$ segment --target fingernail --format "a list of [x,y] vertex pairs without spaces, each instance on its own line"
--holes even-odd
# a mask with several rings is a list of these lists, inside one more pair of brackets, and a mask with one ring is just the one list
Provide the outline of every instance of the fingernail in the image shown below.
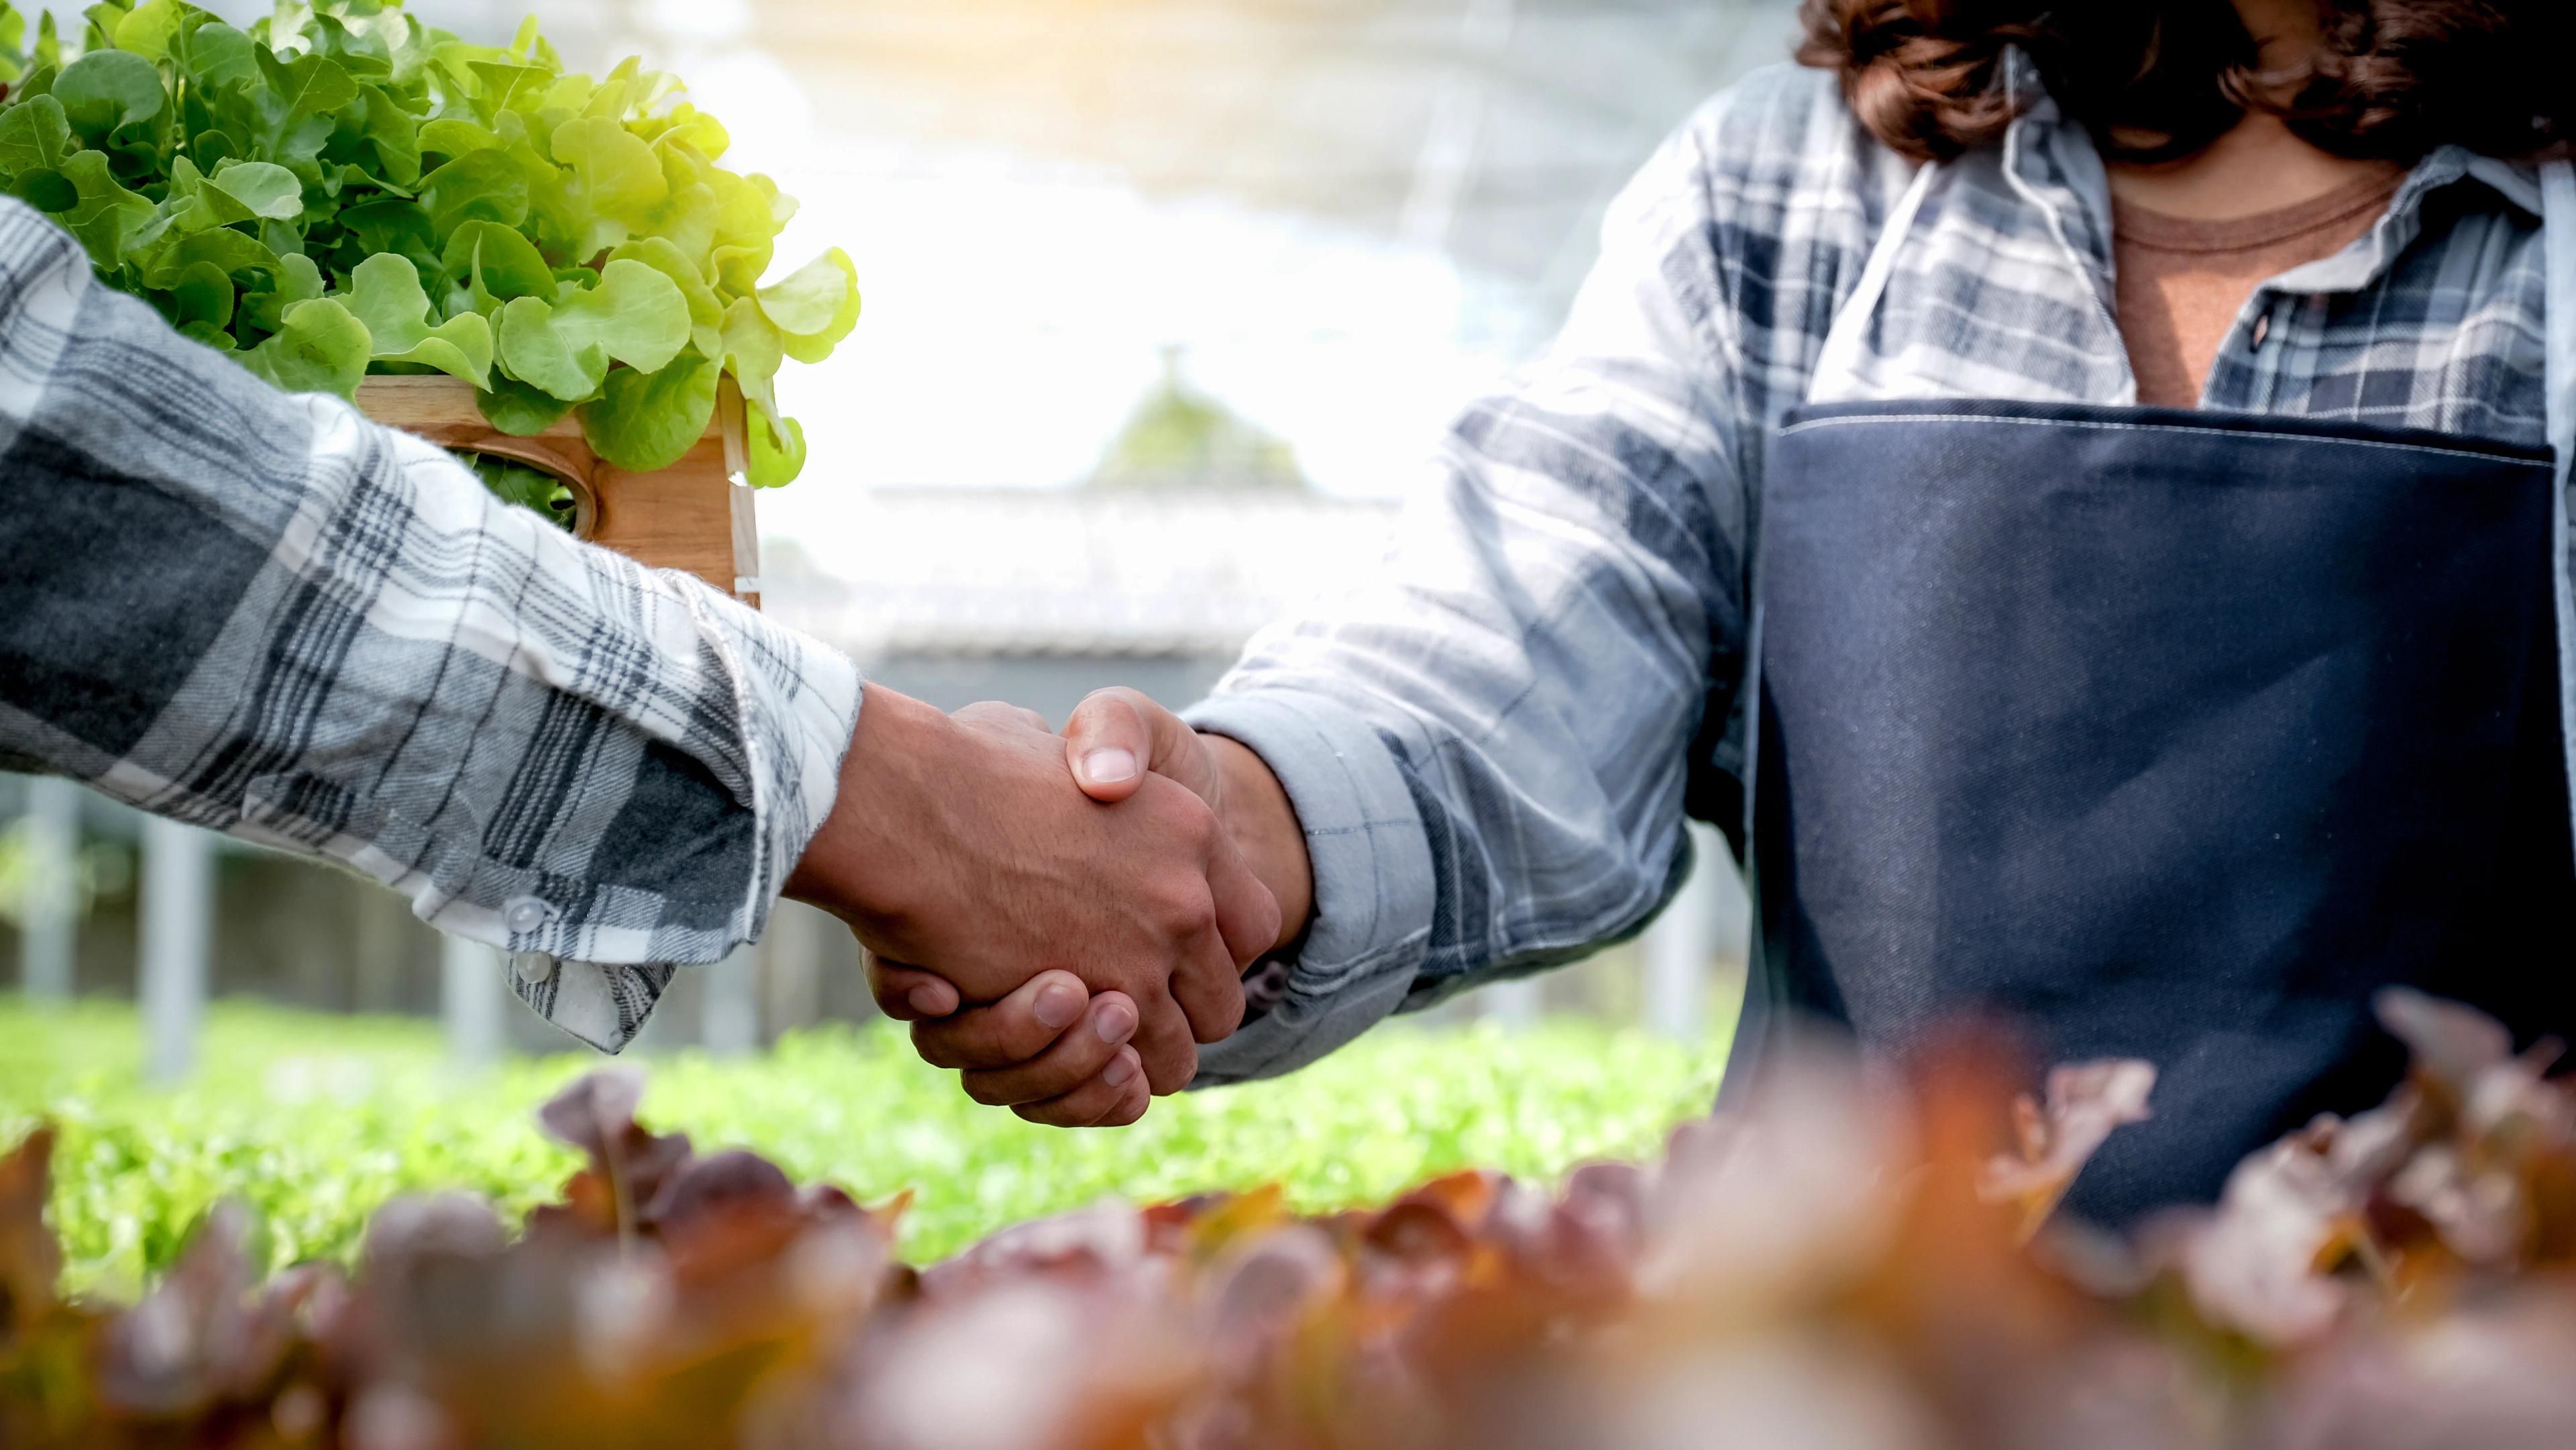
[[1137,1028],[1137,1015],[1132,1007],[1120,1002],[1113,1002],[1102,1009],[1096,1019],[1096,1030],[1104,1041],[1113,1044],[1125,1043]]
[[1105,748],[1086,753],[1082,758],[1082,767],[1085,778],[1093,784],[1109,784],[1120,783],[1135,777],[1138,772],[1138,763],[1134,752],[1118,748]]
[[1034,1014],[1040,1023],[1049,1029],[1060,1029],[1074,1020],[1080,1013],[1085,1003],[1084,995],[1060,982],[1042,989],[1034,1005]]
[[1102,1080],[1113,1088],[1122,1087],[1136,1075],[1137,1063],[1128,1055],[1120,1054],[1101,1072]]
[[937,988],[929,985],[921,985],[910,990],[906,999],[913,1010],[927,1016],[942,1016],[949,1010],[949,1004]]

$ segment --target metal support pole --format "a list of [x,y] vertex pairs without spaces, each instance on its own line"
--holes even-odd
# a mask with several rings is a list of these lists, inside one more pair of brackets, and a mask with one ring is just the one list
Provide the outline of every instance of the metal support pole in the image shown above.
[[762,969],[760,982],[764,1020],[777,1033],[807,1027],[821,1019],[822,963],[829,941],[826,933],[847,931],[840,923],[811,907],[782,900],[773,910],[769,928],[758,949]]
[[509,969],[502,954],[493,948],[455,935],[441,937],[442,1017],[450,1061],[463,1066],[482,1066],[497,1061],[502,1055],[506,988],[502,975]]
[[155,816],[144,821],[142,846],[140,995],[147,1038],[146,1070],[151,1081],[167,1083],[183,1077],[193,1068],[207,993],[212,925],[212,869],[214,837],[202,830]]
[[77,915],[80,787],[66,778],[45,776],[28,780],[26,827],[32,868],[21,928],[21,988],[29,999],[46,1003],[66,1000],[74,994]]
[[1721,874],[1734,871],[1723,840],[1713,829],[1693,823],[1691,838],[1695,856],[1692,872],[1679,893],[1644,936],[1643,1024],[1650,1030],[1684,1042],[1695,1043],[1706,1030],[1708,979],[1720,952]]
[[726,960],[705,970],[701,1003],[701,1040],[706,1051],[715,1056],[741,1056],[755,1051],[760,1045],[759,985],[756,950],[748,946],[736,949]]
[[1499,983],[1482,989],[1481,995],[1486,1015],[1509,1030],[1518,1031],[1534,1026],[1544,1014],[1543,988],[1540,981],[1533,977]]
[[1416,157],[1410,185],[1398,219],[1398,242],[1409,249],[1435,251],[1447,247],[1454,232],[1457,214],[1474,186],[1487,110],[1486,68],[1500,66],[1508,57],[1516,20],[1517,0],[1468,0],[1460,20],[1461,54],[1434,92],[1431,117]]

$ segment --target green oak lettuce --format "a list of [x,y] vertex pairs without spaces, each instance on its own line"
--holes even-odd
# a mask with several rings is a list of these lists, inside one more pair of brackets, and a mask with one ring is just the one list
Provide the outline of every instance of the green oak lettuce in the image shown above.
[[[1291,1078],[1159,1100],[1137,1127],[1099,1135],[1041,1128],[969,1100],[950,1074],[923,1063],[894,1024],[828,1025],[792,1034],[761,1056],[732,1060],[650,1050],[653,1117],[706,1145],[751,1146],[805,1180],[833,1180],[871,1203],[916,1191],[903,1225],[906,1258],[935,1260],[1011,1223],[1116,1196],[1154,1202],[1206,1189],[1283,1182],[1295,1203],[1317,1211],[1379,1201],[1432,1175],[1480,1165],[1548,1181],[1585,1159],[1650,1157],[1675,1123],[1706,1111],[1724,1064],[1723,1036],[1690,1047],[1590,1022],[1554,1019],[1521,1033],[1389,1026]],[[393,1194],[471,1188],[517,1213],[552,1196],[577,1161],[533,1130],[532,1109],[599,1059],[584,1050],[467,1073],[447,1063],[435,1022],[311,1013],[229,998],[211,1003],[193,1079],[174,1091],[145,1081],[146,1038],[131,1004],[96,999],[42,1007],[0,990],[0,1152],[45,1117],[64,1129],[52,1205],[74,1286],[128,1291],[169,1265],[190,1228],[218,1198],[245,1200],[267,1223],[271,1269],[304,1257],[353,1254],[368,1214]],[[551,482],[529,474],[529,505],[546,503]]]
[[0,0],[0,188],[49,214],[81,240],[106,283],[150,301],[186,336],[227,351],[278,387],[351,395],[367,373],[442,373],[473,384],[487,418],[507,433],[538,432],[572,413],[601,457],[631,471],[668,467],[705,431],[727,375],[747,401],[750,482],[767,487],[792,481],[806,457],[802,427],[779,411],[773,379],[785,361],[818,362],[854,328],[860,304],[854,268],[838,248],[771,281],[775,240],[796,208],[768,178],[725,170],[726,130],[683,98],[677,81],[627,60],[600,79],[567,71],[531,20],[506,49],[470,45],[405,15],[398,0],[284,0],[246,32],[179,0],[89,7],[78,37],[58,34],[50,12],[34,23]]

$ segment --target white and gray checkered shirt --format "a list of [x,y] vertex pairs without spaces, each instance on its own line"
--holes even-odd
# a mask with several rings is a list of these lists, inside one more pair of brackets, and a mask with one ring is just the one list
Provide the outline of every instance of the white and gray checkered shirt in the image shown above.
[[612,1051],[634,1036],[677,964],[712,963],[759,934],[786,877],[830,804],[859,707],[860,678],[849,661],[681,575],[650,570],[572,539],[530,511],[500,505],[457,461],[423,441],[373,425],[335,398],[281,395],[217,353],[176,336],[147,305],[98,285],[80,243],[23,203],[0,198],[0,765],[66,774],[149,811],[338,862],[404,893],[430,925],[562,965],[513,977],[521,995],[567,1031]]
[[[1768,437],[1807,393],[1822,343],[1914,170],[1859,129],[1827,74],[1781,67],[1717,98],[1668,143],[1612,210],[1600,263],[1551,353],[1516,385],[1469,408],[1413,497],[1379,587],[1264,633],[1193,721],[1251,743],[1281,775],[1309,836],[1318,916],[1300,956],[1271,978],[1261,1015],[1203,1057],[1205,1083],[1278,1073],[1315,1059],[1387,1015],[1572,958],[1640,928],[1685,871],[1685,811],[1741,828],[1741,703],[1754,510]],[[2548,350],[2576,351],[2576,317],[2549,317],[2539,169],[2449,149],[2418,164],[2378,227],[2348,251],[2268,283],[2249,301],[2210,378],[2203,406],[2545,443]],[[1854,372],[1860,395],[2134,404],[2137,387],[2114,315],[2108,180],[2091,140],[2042,95],[2002,145],[1947,166],[1913,226]],[[2026,64],[2012,81],[2040,94]]]

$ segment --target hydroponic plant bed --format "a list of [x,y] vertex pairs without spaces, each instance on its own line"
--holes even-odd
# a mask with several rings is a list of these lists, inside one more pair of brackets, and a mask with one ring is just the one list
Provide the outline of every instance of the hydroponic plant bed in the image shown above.
[[[949,1074],[922,1062],[897,1024],[830,1024],[793,1033],[754,1057],[646,1053],[656,1115],[702,1139],[750,1146],[802,1179],[829,1179],[872,1201],[913,1193],[895,1248],[907,1262],[931,1263],[1007,1225],[1116,1196],[1137,1201],[1278,1182],[1297,1208],[1320,1212],[1383,1200],[1434,1175],[1487,1165],[1545,1183],[1586,1158],[1650,1154],[1675,1122],[1706,1111],[1725,1057],[1723,1035],[1695,1047],[1583,1020],[1563,1020],[1523,1032],[1394,1026],[1288,1079],[1158,1101],[1140,1125],[1111,1135],[1045,1129],[972,1103]],[[261,1272],[306,1259],[352,1261],[368,1215],[393,1196],[444,1189],[472,1189],[515,1215],[548,1198],[576,1160],[533,1129],[533,1109],[598,1060],[587,1052],[523,1059],[468,1072],[453,1066],[435,1021],[317,1013],[229,999],[211,1003],[191,1079],[168,1089],[146,1082],[145,1037],[131,1004],[95,1000],[45,1007],[0,995],[0,1147],[47,1119],[62,1129],[51,1210],[73,1288],[128,1297],[168,1268],[197,1220],[228,1197],[260,1221]]]
[[2323,1121],[2244,1162],[2215,1209],[2181,1213],[2128,1241],[2045,1220],[2099,1143],[2146,1112],[2154,1074],[2135,1062],[2073,1066],[2007,1113],[2009,1066],[1968,1049],[1927,1060],[1908,1095],[1871,1094],[1841,1062],[1790,1060],[1742,1113],[1686,1125],[1654,1162],[1588,1166],[1551,1192],[1485,1172],[1447,1176],[1377,1208],[1305,1218],[1274,1190],[1199,1196],[1141,1210],[1111,1204],[1013,1228],[924,1271],[899,1264],[890,1249],[904,1200],[868,1205],[739,1149],[715,1151],[639,1124],[637,1078],[593,1073],[553,1097],[538,1118],[580,1166],[516,1225],[469,1193],[409,1197],[376,1213],[353,1273],[311,1264],[262,1281],[243,1216],[219,1208],[162,1283],[131,1308],[58,1294],[59,1251],[43,1217],[54,1134],[40,1127],[0,1162],[0,1441],[13,1447],[312,1446],[405,1450],[608,1445],[815,1450],[1658,1450],[1717,1445],[1882,1450],[2428,1450],[2562,1447],[2576,1408],[2576,1092],[2476,1013],[2394,992],[2381,1015],[2415,1052],[2413,1078],[2384,1108]]

